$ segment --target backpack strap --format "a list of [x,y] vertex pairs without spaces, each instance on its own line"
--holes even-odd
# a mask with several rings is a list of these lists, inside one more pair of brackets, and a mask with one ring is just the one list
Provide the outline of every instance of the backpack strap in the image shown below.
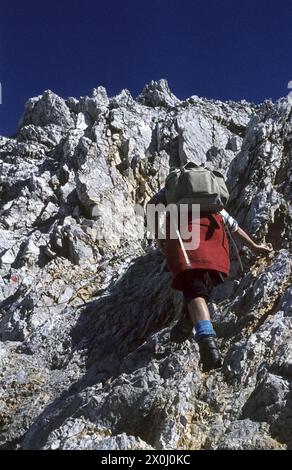
[[241,274],[244,274],[244,270],[240,255],[236,244],[226,223],[225,225],[226,229],[233,246],[236,254],[236,256],[238,260],[241,272]]
[[196,168],[200,167],[202,165],[199,165],[193,162],[188,162],[182,165],[181,166],[180,168],[182,169],[183,167],[183,169]]

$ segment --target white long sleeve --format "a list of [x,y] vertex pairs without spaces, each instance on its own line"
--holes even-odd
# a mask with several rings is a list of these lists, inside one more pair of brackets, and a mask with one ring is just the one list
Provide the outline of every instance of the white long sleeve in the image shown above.
[[220,213],[222,216],[225,224],[227,225],[231,232],[234,232],[238,230],[239,226],[238,222],[229,214],[228,213],[226,210],[222,209],[220,212]]

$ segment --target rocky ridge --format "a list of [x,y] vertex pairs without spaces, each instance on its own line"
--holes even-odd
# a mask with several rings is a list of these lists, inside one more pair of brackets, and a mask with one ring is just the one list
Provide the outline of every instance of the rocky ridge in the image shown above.
[[[194,96],[182,101],[175,97],[164,79],[147,85],[135,100],[127,89],[112,98],[101,85],[88,97],[63,99],[49,90],[27,102],[18,130],[13,137],[0,137],[0,447],[4,449],[292,449],[292,341],[291,239],[292,145],[291,99],[283,97],[275,103],[269,100],[257,106],[253,103],[211,100]],[[231,276],[224,285],[214,289],[210,306],[225,358],[222,370],[203,375],[198,366],[198,349],[194,340],[180,344],[170,343],[169,331],[179,315],[182,303],[181,295],[170,289],[170,274],[162,270],[162,258],[151,242],[137,236],[135,204],[145,205],[152,194],[162,185],[170,167],[185,161],[207,162],[224,172],[231,195],[228,209],[244,229],[259,241],[272,242],[275,251],[266,258],[257,258],[247,249],[241,248],[245,274],[241,274],[233,253]],[[108,235],[97,239],[95,230]]]

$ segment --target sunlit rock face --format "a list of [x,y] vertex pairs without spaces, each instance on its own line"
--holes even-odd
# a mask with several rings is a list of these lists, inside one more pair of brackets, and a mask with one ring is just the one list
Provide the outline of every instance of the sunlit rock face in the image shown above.
[[[13,138],[0,137],[0,438],[1,449],[292,449],[292,415],[291,394],[292,372],[291,210],[292,179],[291,102],[286,98],[257,105],[246,102],[222,102],[193,96],[180,101],[171,91],[165,79],[147,84],[136,99],[126,90],[111,98],[102,86],[95,87],[91,96],[64,99],[49,90],[27,102],[18,130]],[[170,273],[163,270],[163,259],[137,220],[137,205],[143,209],[152,194],[162,186],[170,168],[187,161],[210,165],[224,172],[230,193],[229,211],[246,231],[258,241],[272,243],[275,251],[265,258],[257,258],[247,249],[240,248],[244,270],[241,275],[236,257],[231,251],[232,270],[228,280],[213,291],[210,306],[224,359],[223,369],[204,374],[200,371],[198,348],[193,338],[180,345],[170,342],[169,331],[180,314],[182,303],[180,294],[170,289]]]

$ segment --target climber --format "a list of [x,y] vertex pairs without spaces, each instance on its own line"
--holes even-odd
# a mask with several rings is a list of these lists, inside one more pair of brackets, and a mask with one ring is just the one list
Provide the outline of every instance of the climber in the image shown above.
[[[187,258],[179,238],[171,238],[166,230],[166,239],[155,239],[158,248],[165,257],[167,268],[173,276],[171,287],[178,290],[182,291],[184,298],[184,306],[181,317],[171,332],[171,339],[175,341],[182,341],[190,337],[194,331],[196,340],[199,346],[200,358],[204,372],[221,367],[221,358],[216,339],[216,334],[213,328],[207,303],[213,287],[220,284],[227,278],[230,269],[229,246],[225,227],[238,238],[256,254],[266,254],[272,251],[272,247],[254,242],[243,229],[239,227],[237,222],[224,209],[217,213],[207,214],[201,212],[199,220],[192,220],[191,213],[188,214],[188,231],[191,232],[193,225],[199,226],[200,232],[199,248],[187,250]],[[151,198],[148,203],[153,205],[162,204],[167,207],[165,186]]]

